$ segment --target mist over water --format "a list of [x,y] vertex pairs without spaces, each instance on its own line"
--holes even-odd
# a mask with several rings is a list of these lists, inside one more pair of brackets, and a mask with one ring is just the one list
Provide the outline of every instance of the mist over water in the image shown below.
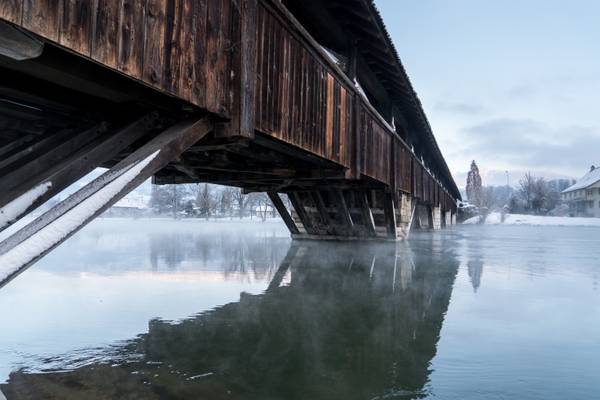
[[598,228],[499,226],[456,227],[443,232],[414,234],[408,242],[375,244],[291,242],[284,225],[277,222],[198,221],[98,219],[0,291],[0,312],[3,316],[0,342],[0,388],[8,399],[67,398],[84,399],[406,399],[429,398],[451,399],[512,398],[543,399],[586,399],[600,397],[600,287]]

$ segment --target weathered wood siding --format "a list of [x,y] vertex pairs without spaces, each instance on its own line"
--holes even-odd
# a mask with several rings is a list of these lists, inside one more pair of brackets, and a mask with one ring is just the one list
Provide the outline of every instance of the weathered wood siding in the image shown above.
[[48,40],[143,82],[170,95],[176,96],[208,110],[225,116],[229,113],[231,101],[232,59],[234,45],[237,39],[231,36],[235,26],[239,26],[239,20],[234,21],[234,8],[238,7],[238,1],[225,0],[0,0],[0,18],[20,26]]
[[387,184],[391,184],[391,160],[393,139],[393,135],[381,120],[379,120],[372,109],[368,108],[362,99],[359,108],[359,123],[358,125],[361,149],[361,173],[365,175],[383,182]]
[[315,154],[350,167],[352,159],[352,120],[354,93],[342,80],[337,78],[334,70],[295,32],[282,19],[278,14],[265,3],[261,3],[258,8],[256,67],[257,88],[255,92],[255,123],[256,129]]
[[413,152],[362,96],[340,69],[331,62],[320,47],[277,0],[0,0],[0,18],[20,26],[48,40],[169,94],[181,98],[209,111],[231,119],[231,125],[220,131],[222,135],[252,137],[255,129],[266,134],[347,168],[355,178],[368,177],[386,184],[393,190],[411,194],[423,201],[453,207],[453,199],[422,165]]

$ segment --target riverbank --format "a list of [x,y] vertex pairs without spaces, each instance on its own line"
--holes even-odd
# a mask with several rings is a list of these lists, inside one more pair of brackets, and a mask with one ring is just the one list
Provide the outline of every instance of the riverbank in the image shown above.
[[493,225],[519,225],[542,226],[587,226],[600,227],[600,218],[566,217],[541,216],[517,214],[505,214],[503,219],[501,213],[497,212],[494,212],[487,215],[483,221],[481,216],[472,217],[463,222],[464,225],[474,225],[478,224]]

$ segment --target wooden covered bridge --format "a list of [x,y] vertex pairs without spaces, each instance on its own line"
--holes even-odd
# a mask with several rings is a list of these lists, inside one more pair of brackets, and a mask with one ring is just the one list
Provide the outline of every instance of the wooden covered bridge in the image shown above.
[[[394,239],[406,237],[412,225],[434,229],[453,223],[456,201],[460,196],[415,93],[372,0],[0,0],[0,231],[7,227],[97,167],[110,168],[107,172],[0,243],[0,263],[19,271],[30,265],[151,176],[156,184],[208,182],[241,187],[248,191],[267,192],[295,238]],[[290,214],[279,196],[287,193],[294,208]]]

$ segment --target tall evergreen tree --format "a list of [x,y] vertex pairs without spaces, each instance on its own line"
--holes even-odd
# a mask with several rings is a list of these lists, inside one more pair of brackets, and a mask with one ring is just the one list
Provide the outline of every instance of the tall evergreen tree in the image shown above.
[[482,182],[476,162],[473,159],[470,170],[467,177],[467,184],[466,189],[468,201],[472,204],[476,206],[481,206],[482,200]]

